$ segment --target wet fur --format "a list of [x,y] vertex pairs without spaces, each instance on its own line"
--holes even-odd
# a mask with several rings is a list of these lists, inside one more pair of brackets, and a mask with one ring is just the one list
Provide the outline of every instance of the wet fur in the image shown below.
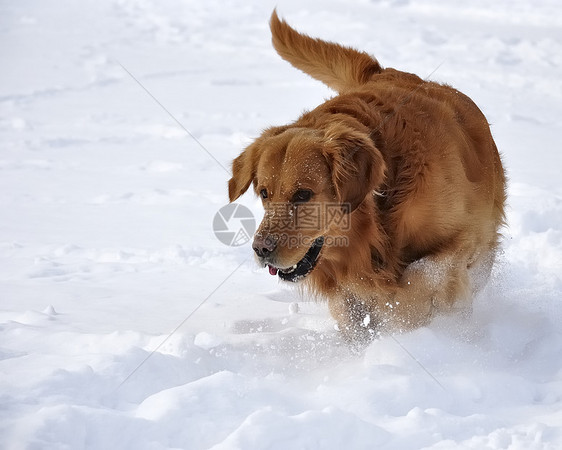
[[[279,54],[293,65],[337,91],[337,95],[287,126],[269,128],[233,162],[233,176],[229,183],[229,197],[233,202],[253,184],[256,194],[266,187],[273,196],[264,201],[265,217],[257,234],[300,233],[312,239],[322,235],[341,235],[347,238],[348,246],[323,247],[317,266],[302,282],[309,291],[326,299],[341,331],[350,339],[363,339],[382,329],[407,329],[425,324],[437,310],[449,310],[469,305],[474,292],[484,284],[490,272],[499,241],[498,231],[504,221],[505,177],[500,158],[484,115],[468,97],[449,86],[421,80],[418,76],[388,68],[384,70],[375,59],[365,53],[300,34],[278,18],[274,11],[270,22],[274,46]],[[302,185],[314,191],[316,202],[333,202],[351,205],[349,229],[287,230],[272,225],[268,218],[273,202],[289,202],[296,186]],[[302,258],[308,248],[288,248],[280,246],[273,257],[278,264],[292,265]]]

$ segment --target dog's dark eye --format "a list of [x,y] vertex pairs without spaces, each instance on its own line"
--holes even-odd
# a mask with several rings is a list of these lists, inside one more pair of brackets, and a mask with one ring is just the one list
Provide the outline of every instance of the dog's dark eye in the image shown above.
[[266,189],[262,189],[260,192],[260,197],[261,195],[262,199],[264,199],[268,198],[268,194]]
[[312,191],[304,189],[300,189],[295,192],[295,193],[292,198],[292,202],[295,203],[303,203],[307,202],[311,199],[313,194]]

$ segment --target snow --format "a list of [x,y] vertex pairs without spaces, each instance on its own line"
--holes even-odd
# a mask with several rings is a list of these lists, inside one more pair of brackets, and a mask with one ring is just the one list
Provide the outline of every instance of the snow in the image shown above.
[[[549,449],[562,448],[562,197],[560,137],[562,130],[562,14],[558,0],[474,1],[318,1],[180,2],[148,0],[22,1],[1,4],[0,143],[0,449],[341,449]],[[226,186],[230,161],[266,126],[288,122],[332,95],[326,88],[290,67],[271,48],[267,22],[274,5],[298,30],[370,51],[384,64],[447,82],[471,96],[486,113],[510,177],[508,221],[503,250],[489,287],[476,300],[472,316],[441,317],[427,327],[396,336],[383,335],[361,353],[342,344],[326,306],[308,299],[253,264],[251,246],[227,247],[213,235],[214,214],[227,203]],[[249,193],[240,200],[260,220],[260,202]]]

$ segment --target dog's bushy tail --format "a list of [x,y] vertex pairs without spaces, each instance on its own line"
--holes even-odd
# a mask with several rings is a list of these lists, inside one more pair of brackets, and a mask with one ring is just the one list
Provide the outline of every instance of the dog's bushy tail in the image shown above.
[[369,81],[373,75],[379,73],[383,70],[377,60],[364,52],[360,52],[354,49],[318,39],[299,33],[278,17],[275,9],[270,20],[273,46],[281,57],[299,69],[337,91],[342,92],[355,88]]

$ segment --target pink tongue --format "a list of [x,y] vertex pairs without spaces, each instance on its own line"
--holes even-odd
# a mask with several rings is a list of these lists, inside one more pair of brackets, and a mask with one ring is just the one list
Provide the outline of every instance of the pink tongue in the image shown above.
[[277,275],[278,269],[269,265],[268,267],[269,269],[269,273],[272,275]]

